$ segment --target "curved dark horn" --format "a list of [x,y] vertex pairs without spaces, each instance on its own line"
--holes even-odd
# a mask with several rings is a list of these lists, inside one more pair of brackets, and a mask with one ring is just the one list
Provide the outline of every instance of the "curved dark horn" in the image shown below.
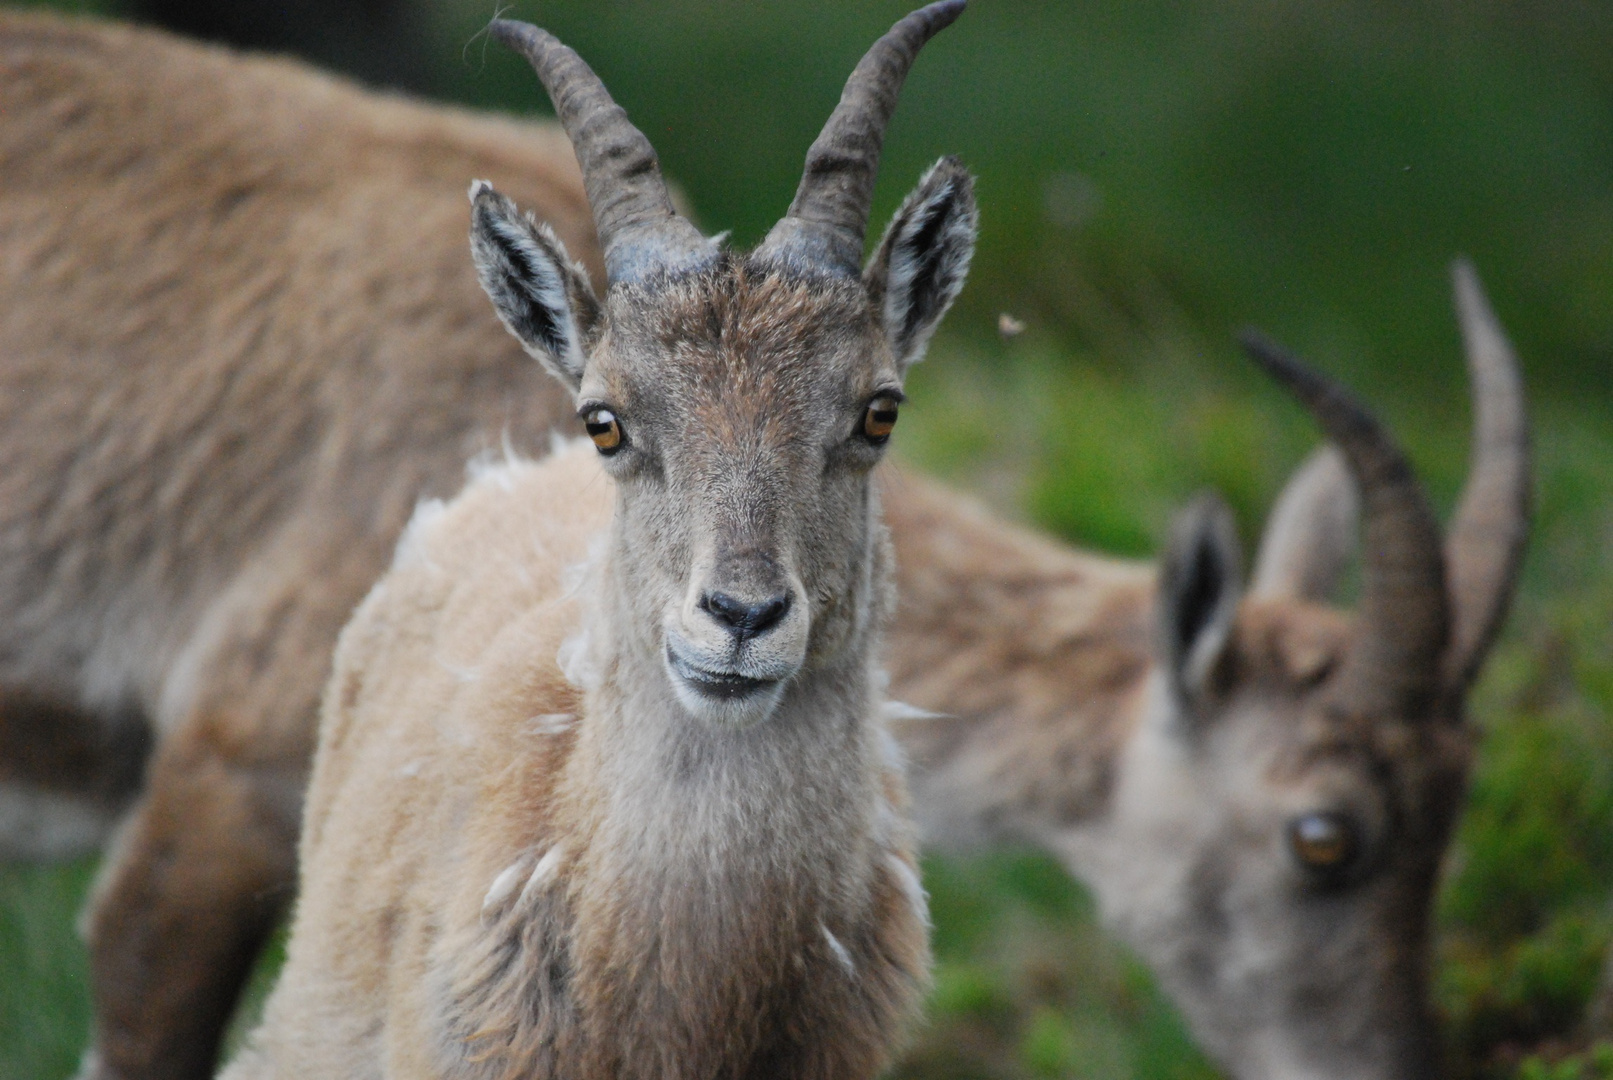
[[1460,691],[1470,685],[1507,611],[1529,531],[1531,492],[1531,449],[1524,393],[1515,355],[1486,299],[1474,267],[1464,258],[1452,264],[1453,289],[1464,341],[1473,399],[1474,431],[1468,479],[1446,542],[1453,620],[1450,646],[1443,668],[1448,687]]
[[1363,582],[1355,639],[1334,683],[1335,701],[1353,714],[1369,716],[1394,715],[1414,717],[1426,712],[1441,687],[1439,667],[1447,643],[1448,619],[1443,557],[1438,524],[1403,453],[1369,412],[1339,384],[1309,369],[1259,333],[1247,330],[1240,339],[1251,357],[1303,403],[1345,455],[1360,491],[1364,521]]
[[770,232],[757,252],[763,255],[791,254],[809,263],[856,276],[859,272],[884,134],[907,74],[920,49],[935,34],[953,22],[966,6],[966,0],[940,0],[905,16],[870,48],[847,81],[840,102],[808,152],[803,178],[787,214]]
[[610,96],[600,79],[575,51],[541,28],[517,21],[498,19],[490,23],[490,36],[527,57],[547,91],[578,159],[603,250],[609,281],[636,279],[652,269],[675,269],[704,262],[715,251],[706,238],[674,209],[653,147]]

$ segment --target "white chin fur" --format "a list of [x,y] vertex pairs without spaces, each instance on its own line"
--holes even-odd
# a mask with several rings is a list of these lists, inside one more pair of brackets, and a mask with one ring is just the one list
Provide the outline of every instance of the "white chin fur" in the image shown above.
[[713,726],[731,728],[744,728],[763,722],[776,711],[788,679],[783,678],[767,682],[743,693],[727,696],[711,692],[681,669],[687,662],[679,663],[668,653],[663,653],[663,665],[678,701],[689,714]]

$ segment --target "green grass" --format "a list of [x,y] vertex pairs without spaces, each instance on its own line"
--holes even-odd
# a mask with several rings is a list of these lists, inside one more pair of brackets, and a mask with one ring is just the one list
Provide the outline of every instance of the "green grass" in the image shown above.
[[927,1025],[894,1076],[908,1080],[999,1080],[1089,1076],[1120,1080],[1211,1080],[1216,1075],[1193,1047],[1180,1022],[1138,962],[1096,929],[1091,899],[1054,862],[1040,855],[1006,852],[966,862],[932,859],[924,867],[935,923],[936,972]]
[[93,860],[87,860],[65,867],[0,866],[0,1076],[12,1080],[68,1076],[74,1070],[88,1038],[89,1022],[86,952],[74,930],[74,919],[92,878]]
[[[913,373],[900,439],[905,467],[935,471],[1063,537],[1121,555],[1152,553],[1175,506],[1205,485],[1228,496],[1250,549],[1271,498],[1316,438],[1310,421],[1236,355],[1230,331],[1259,323],[1357,387],[1402,437],[1443,513],[1454,503],[1466,466],[1466,393],[1445,273],[1452,254],[1472,254],[1522,355],[1535,411],[1539,480],[1536,530],[1515,613],[1472,703],[1485,740],[1439,902],[1436,995],[1456,1064],[1466,1075],[1551,1080],[1613,1076],[1613,1048],[1587,1044],[1576,1030],[1613,928],[1613,246],[1613,7],[1588,0],[1353,0],[1322,6],[1290,0],[980,0],[916,65],[889,137],[875,215],[882,222],[928,161],[955,150],[979,173],[983,235],[970,285],[927,363]],[[804,153],[858,54],[909,0],[837,0],[785,5],[736,0],[525,0],[511,14],[543,21],[587,56],[652,140],[706,224],[752,242],[786,206]],[[939,967],[930,1023],[898,1073],[905,1078],[1211,1077],[1144,968],[1094,926],[1086,894],[1044,858],[1008,852],[972,862],[929,861]],[[92,868],[0,868],[0,1080],[65,1077],[87,1032],[83,950],[70,929]],[[443,96],[485,106],[541,112],[536,81],[520,62],[473,38],[493,4],[423,0]],[[994,331],[1005,310],[1030,327],[1006,343]],[[68,8],[116,10],[116,1],[78,0]]]

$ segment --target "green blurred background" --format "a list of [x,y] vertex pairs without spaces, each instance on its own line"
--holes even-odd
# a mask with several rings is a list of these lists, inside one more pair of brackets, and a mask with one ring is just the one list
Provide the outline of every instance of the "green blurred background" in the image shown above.
[[[1449,509],[1464,475],[1469,410],[1446,272],[1455,253],[1473,256],[1521,355],[1537,421],[1538,519],[1520,602],[1473,703],[1485,736],[1471,797],[1439,901],[1436,993],[1458,1075],[1538,1078],[1613,1075],[1613,1052],[1591,1045],[1580,1022],[1613,931],[1613,6],[1596,0],[1174,0],[980,0],[917,64],[889,136],[875,218],[883,220],[930,160],[955,151],[979,174],[983,234],[970,285],[912,383],[901,437],[905,466],[933,471],[1070,540],[1128,556],[1153,552],[1171,509],[1198,487],[1217,486],[1234,504],[1249,545],[1286,474],[1316,440],[1308,420],[1239,359],[1230,334],[1254,322],[1359,388],[1402,437],[1442,509]],[[904,0],[761,3],[756,0],[523,0],[507,13],[543,23],[582,52],[653,141],[705,226],[753,242],[787,206],[804,154],[862,49],[907,9]],[[1088,895],[1045,858],[1003,852],[972,861],[929,861],[939,967],[930,1023],[898,1075],[915,1078],[1214,1077],[1140,964],[1094,926]],[[302,0],[286,3],[109,0],[54,5],[164,23],[304,54],[378,84],[518,113],[546,110],[530,70],[477,35],[493,12],[491,0]],[[71,1073],[87,1029],[83,955],[71,925],[94,870],[0,867],[0,1078],[57,1078]],[[996,329],[1004,311],[1027,326],[1011,340]]]

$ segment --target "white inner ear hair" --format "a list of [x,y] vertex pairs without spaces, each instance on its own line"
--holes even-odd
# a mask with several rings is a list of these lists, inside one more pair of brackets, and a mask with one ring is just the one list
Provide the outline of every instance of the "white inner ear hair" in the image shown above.
[[526,296],[530,304],[544,313],[542,326],[534,326],[555,359],[571,372],[580,374],[585,362],[563,272],[557,262],[564,257],[558,241],[547,226],[529,219],[525,223],[553,246],[546,251],[521,224],[504,218],[495,218],[490,224],[498,238],[519,262],[511,267],[511,279]]
[[[920,359],[936,326],[961,289],[973,252],[973,215],[958,200],[957,179],[943,184],[907,213],[892,244],[885,299],[886,330],[902,357],[912,363]],[[943,218],[927,245],[920,247],[924,232],[930,231],[938,214]],[[923,295],[916,294],[915,288],[926,276],[928,288]]]

